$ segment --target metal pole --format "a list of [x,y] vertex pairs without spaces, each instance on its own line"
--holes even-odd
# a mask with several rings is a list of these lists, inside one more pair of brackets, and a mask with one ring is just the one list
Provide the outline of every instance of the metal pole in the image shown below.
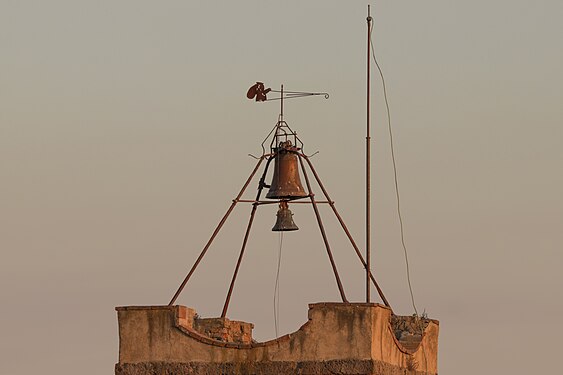
[[314,196],[311,187],[310,182],[303,163],[302,158],[300,154],[298,154],[300,163],[302,168],[309,194],[309,195],[314,211],[321,233],[325,246],[336,280],[339,291],[343,302],[348,304],[344,291],[337,269],[328,241],[326,234]]
[[231,205],[221,220],[218,225],[194,264],[174,295],[170,301],[168,305],[169,306],[173,305],[176,300],[179,296],[182,291],[189,280],[210,246],[217,235],[241,197],[251,181],[265,157],[266,156],[262,156],[257,163],[254,169],[237,196],[233,201]]
[[283,104],[284,98],[284,94],[283,83],[281,86],[280,109],[280,118],[282,122],[283,120],[283,115],[284,109]]
[[371,41],[371,23],[372,19],[370,15],[370,5],[368,5],[367,30],[367,116],[366,139],[366,303],[370,303],[370,284],[371,262],[371,213],[370,178],[371,180],[370,171],[371,166],[370,163],[370,114],[370,63]]
[[[340,215],[334,203],[329,196],[327,191],[321,181],[312,163],[306,155],[301,154],[307,162],[328,203],[332,209],[342,228],[347,236],[363,266],[367,269],[367,264],[351,234],[348,229],[344,221]],[[388,301],[384,295],[382,290],[378,284],[370,269],[369,276],[371,280],[378,292],[382,300],[387,307],[391,307]]]
[[221,318],[225,318],[234,286],[236,279],[244,253],[248,239],[249,235],[257,208],[257,204],[253,204],[253,206],[243,242],[239,256],[232,278],[221,315]]
[[252,208],[248,224],[239,256],[232,278],[226,298],[222,312],[221,316],[223,319],[226,315],[235,283],[238,273],[244,254],[249,235],[253,222],[260,198],[262,192],[265,185],[264,181],[271,161],[276,155],[269,157],[266,166],[262,175],[260,179],[259,184],[258,190],[255,201]]

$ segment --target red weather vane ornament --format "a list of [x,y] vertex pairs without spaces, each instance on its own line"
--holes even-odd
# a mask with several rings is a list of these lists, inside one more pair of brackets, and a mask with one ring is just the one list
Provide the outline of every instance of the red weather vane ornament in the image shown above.
[[255,82],[257,83],[252,86],[251,86],[247,92],[247,98],[250,99],[255,99],[256,102],[266,101],[267,99],[266,95],[271,91],[271,88],[264,89],[264,84],[261,82]]

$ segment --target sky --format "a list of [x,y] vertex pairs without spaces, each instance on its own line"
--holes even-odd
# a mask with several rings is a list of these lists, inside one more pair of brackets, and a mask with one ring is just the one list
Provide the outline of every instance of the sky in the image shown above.
[[[275,89],[330,92],[329,100],[319,97],[287,101],[284,118],[303,140],[317,172],[358,243],[364,242],[365,53],[367,1],[231,1],[0,1],[0,375],[71,374],[79,367],[84,375],[111,374],[119,356],[115,306],[167,304],[252,169],[262,141],[277,121],[279,102],[256,103],[245,98],[247,88],[258,80]],[[562,314],[563,174],[563,104],[563,5],[560,1],[480,0],[468,2],[430,0],[372,2],[374,46],[387,84],[412,285],[418,311],[440,321],[439,370],[442,374],[557,373]],[[398,223],[389,141],[381,82],[372,69],[373,270],[396,314],[412,314]],[[280,270],[280,334],[292,332],[306,321],[308,303],[340,299],[311,208],[302,204],[292,209],[299,231],[284,234]],[[255,323],[254,337],[263,341],[274,337],[273,300],[280,235],[270,231],[276,216],[274,206],[259,209],[227,317]],[[251,208],[240,204],[233,213],[177,303],[195,308],[201,316],[219,316]],[[320,209],[349,300],[364,301],[363,270],[329,209]],[[247,193],[253,197],[257,183],[253,181]]]

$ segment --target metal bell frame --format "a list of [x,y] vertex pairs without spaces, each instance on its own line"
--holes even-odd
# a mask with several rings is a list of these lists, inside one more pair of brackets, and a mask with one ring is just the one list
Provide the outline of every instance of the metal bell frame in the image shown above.
[[[338,288],[343,303],[349,303],[346,297],[321,217],[318,208],[318,204],[328,204],[340,224],[363,267],[367,269],[366,261],[324,186],[309,157],[303,153],[303,143],[283,119],[283,103],[284,93],[282,85],[281,92],[281,111],[276,124],[262,143],[263,154],[255,159],[258,160],[250,175],[213,232],[211,236],[174,295],[168,304],[169,307],[174,304],[205,255],[214,240],[238,203],[252,203],[252,208],[240,251],[221,314],[222,319],[226,317],[233,290],[249,237],[257,208],[262,205],[286,203],[291,204],[311,204],[315,215]],[[291,143],[292,151],[297,155],[305,181],[307,190],[306,195],[295,197],[286,197],[274,200],[260,200],[264,188],[271,188],[264,182],[271,162],[275,160],[281,150],[280,145],[287,142]],[[241,199],[244,193],[265,160],[265,167],[258,184],[258,191],[255,200]],[[310,179],[306,169],[306,165],[312,173],[326,200],[316,200],[311,185]],[[370,269],[369,276],[385,306],[391,307]],[[271,136],[271,141],[269,146],[270,152],[266,153],[265,144]],[[308,202],[300,199],[309,198]],[[329,94],[322,93],[326,98]],[[278,98],[266,100],[277,100]]]

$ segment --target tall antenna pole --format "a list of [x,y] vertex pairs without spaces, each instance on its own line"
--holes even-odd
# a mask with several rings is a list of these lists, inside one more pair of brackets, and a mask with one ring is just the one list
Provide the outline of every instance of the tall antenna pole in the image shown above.
[[371,184],[371,175],[370,171],[371,167],[370,144],[371,139],[370,134],[370,63],[371,41],[371,28],[372,18],[370,14],[370,6],[368,3],[367,30],[367,116],[366,139],[366,303],[370,303],[370,281],[371,259],[371,198],[370,194]]

